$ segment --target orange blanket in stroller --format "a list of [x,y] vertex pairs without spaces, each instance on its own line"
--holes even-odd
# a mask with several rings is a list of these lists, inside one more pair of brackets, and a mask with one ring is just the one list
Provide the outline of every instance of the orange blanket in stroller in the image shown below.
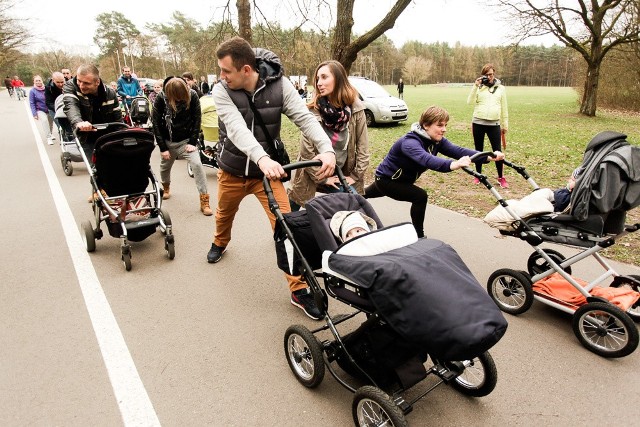
[[[586,304],[586,298],[571,284],[567,281],[558,273],[553,274],[533,284],[534,291],[545,294],[573,305],[580,306]],[[591,295],[605,298],[622,310],[627,311],[640,297],[640,293],[627,288],[620,288],[604,287],[595,286],[591,291]],[[574,278],[581,286],[585,287],[588,283],[578,278]]]

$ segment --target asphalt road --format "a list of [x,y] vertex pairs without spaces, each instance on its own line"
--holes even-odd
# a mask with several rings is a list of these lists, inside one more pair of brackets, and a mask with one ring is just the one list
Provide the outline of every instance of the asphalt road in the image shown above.
[[[235,222],[232,241],[222,261],[212,266],[205,261],[214,228],[213,218],[200,215],[195,182],[187,176],[185,162],[175,163],[172,180],[172,198],[164,204],[173,219],[177,258],[170,260],[166,257],[160,232],[133,246],[132,271],[126,272],[120,261],[119,240],[108,236],[97,242],[97,251],[88,255],[80,239],[79,223],[93,217],[87,198],[91,191],[85,166],[76,163],[73,176],[65,176],[59,163],[60,145],[48,146],[36,132],[24,101],[9,100],[5,91],[0,92],[0,138],[5,154],[0,158],[2,241],[0,248],[0,426],[115,426],[119,425],[212,426],[351,426],[351,394],[328,374],[318,388],[309,391],[299,384],[288,367],[283,350],[283,335],[288,326],[299,323],[312,328],[320,325],[289,304],[286,282],[277,268],[270,228],[259,204],[251,198],[244,201]],[[537,302],[529,311],[517,317],[506,315],[510,326],[505,336],[491,351],[500,377],[495,391],[482,399],[467,398],[444,384],[419,401],[407,418],[411,426],[532,426],[637,425],[640,415],[640,351],[621,359],[606,360],[584,349],[572,333],[570,316]],[[426,234],[452,244],[483,286],[492,272],[503,267],[524,269],[532,247],[518,239],[504,238],[480,221],[429,205],[426,223]],[[384,223],[391,224],[408,220],[408,205],[383,198],[371,202]],[[574,275],[590,280],[602,271],[591,259],[574,265]],[[213,169],[207,169],[209,189],[215,207],[216,179]],[[640,274],[636,266],[613,264],[620,273]],[[331,313],[348,312],[346,307],[331,300]],[[153,167],[158,172],[159,153],[153,152]],[[574,250],[556,246],[568,256]]]

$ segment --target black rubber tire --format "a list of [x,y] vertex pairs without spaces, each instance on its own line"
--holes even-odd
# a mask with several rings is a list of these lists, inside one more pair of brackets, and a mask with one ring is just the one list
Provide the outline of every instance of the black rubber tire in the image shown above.
[[406,427],[408,424],[402,411],[393,401],[388,395],[381,390],[373,386],[367,385],[356,390],[352,405],[352,414],[355,426],[368,427],[376,426],[395,427]]
[[167,239],[171,237],[165,237],[165,248],[169,259],[172,260],[175,258],[175,243],[172,241],[168,242]]
[[126,251],[123,247],[121,250],[121,258],[126,271],[130,271],[132,267],[131,258],[131,252],[130,248]]
[[572,321],[573,330],[581,344],[594,353],[606,358],[617,358],[626,356],[634,352],[638,345],[639,337],[637,327],[628,315],[612,304],[601,302],[592,302],[579,307],[574,314]]
[[372,112],[368,110],[365,110],[365,115],[367,127],[374,126],[375,124],[375,120],[374,116]]
[[[548,263],[538,252],[534,251],[529,257],[527,263],[527,269],[530,276],[534,276],[550,269],[550,267]],[[542,249],[548,255],[549,255],[552,260],[558,264],[559,264],[567,258],[561,253],[552,249]],[[569,274],[572,274],[571,266],[567,266],[563,270]]]
[[[160,210],[160,214],[166,226],[171,226],[172,224],[171,217],[169,213],[165,208],[161,208]],[[162,233],[166,236],[167,235],[166,228],[162,229]]]
[[532,284],[529,276],[525,273],[510,269],[499,269],[490,276],[487,283],[487,290],[490,296],[502,311],[514,315],[520,314],[526,312],[531,306],[534,300]]
[[286,331],[284,338],[284,348],[288,363],[299,382],[308,388],[315,388],[322,382],[325,372],[325,368],[321,344],[313,334],[305,326],[299,325],[292,325]]
[[88,253],[89,252],[94,252],[96,248],[96,239],[94,231],[90,221],[83,221],[81,225],[83,231],[82,236]]
[[[494,360],[488,351],[469,361],[460,362],[468,365],[462,373],[451,382],[453,388],[465,395],[475,397],[480,397],[488,395],[494,390],[497,383],[497,370]],[[449,366],[452,362],[448,362],[444,365],[451,369],[456,369]]]
[[[634,303],[631,308],[629,308],[626,312],[631,318],[635,323],[640,323],[640,299]],[[622,282],[615,285],[614,287],[624,287],[632,290],[640,293],[640,286],[634,283],[629,282],[627,283]],[[626,276],[636,280],[640,282],[640,275],[628,275]]]

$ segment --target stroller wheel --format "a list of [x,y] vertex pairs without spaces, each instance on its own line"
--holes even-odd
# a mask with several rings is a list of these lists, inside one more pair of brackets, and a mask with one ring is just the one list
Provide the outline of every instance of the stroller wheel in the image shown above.
[[[640,275],[629,275],[625,281],[625,276],[619,277],[619,281],[617,280],[610,285],[613,287],[622,287],[633,290],[633,291],[640,292],[640,285],[627,279],[629,278],[633,279],[640,283]],[[634,303],[634,305],[627,310],[626,313],[631,319],[637,323],[640,322],[640,299]]]
[[531,280],[525,273],[510,269],[501,269],[494,272],[488,280],[487,287],[488,293],[501,310],[507,313],[515,315],[526,312],[531,306],[534,300],[532,285]]
[[169,234],[170,234],[170,227],[172,224],[171,218],[168,212],[168,211],[161,207],[160,211],[160,215],[166,227],[162,228],[161,227],[162,232],[165,236]]
[[409,426],[401,409],[393,401],[388,395],[381,390],[373,386],[363,386],[356,391],[352,405],[352,414],[356,426],[364,427],[383,426],[392,426],[396,427],[403,426]]
[[172,261],[175,257],[175,246],[174,242],[173,235],[167,235],[169,236],[165,236],[165,249],[167,253],[168,258]]
[[130,246],[124,244],[121,248],[121,258],[126,271],[130,271],[132,267],[131,260],[131,251]]
[[188,175],[192,178],[194,178],[194,174],[193,170],[191,166],[191,163],[187,163],[187,171]]
[[[529,257],[527,264],[528,273],[532,276],[548,271],[551,267],[549,264],[538,252],[534,251]],[[542,249],[555,263],[559,264],[567,258],[559,252],[552,249]],[[569,274],[572,274],[571,266],[567,266],[563,270]]]
[[322,382],[325,372],[325,368],[321,346],[317,339],[307,328],[301,325],[293,325],[288,328],[285,334],[284,341],[284,348],[288,363],[291,369],[300,383],[309,388],[314,388]]
[[626,356],[634,352],[638,345],[639,339],[638,330],[629,316],[612,304],[600,302],[590,302],[577,309],[573,317],[573,330],[581,344],[594,353],[604,357],[614,358]]
[[481,397],[490,394],[494,389],[497,383],[497,370],[493,359],[488,351],[471,360],[456,362],[448,362],[443,364],[449,369],[454,370],[459,369],[459,365],[465,369],[451,383],[454,388],[465,395],[476,397]]
[[82,236],[84,242],[87,250],[87,252],[94,252],[96,248],[95,235],[92,225],[89,221],[82,222],[82,227],[83,231]]

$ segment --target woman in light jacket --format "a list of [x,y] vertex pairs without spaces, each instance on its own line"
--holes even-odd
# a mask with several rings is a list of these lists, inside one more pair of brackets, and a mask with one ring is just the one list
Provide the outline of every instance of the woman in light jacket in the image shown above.
[[[357,90],[349,83],[346,71],[338,61],[330,60],[318,65],[314,75],[314,95],[308,106],[315,115],[332,142],[336,155],[336,166],[341,168],[349,185],[363,195],[365,173],[369,165],[370,153],[364,105],[358,98]],[[337,175],[320,181],[316,177],[317,167],[297,169],[288,193],[292,210],[297,210],[318,192],[328,193],[342,191]],[[297,161],[311,160],[318,154],[314,146],[306,137],[301,135],[300,150]]]
[[[482,76],[476,79],[466,102],[474,105],[472,124],[472,132],[476,151],[484,151],[484,137],[488,136],[491,146],[491,151],[500,151],[502,139],[502,149],[506,148],[506,140],[503,135],[508,131],[508,112],[506,91],[500,80],[495,77],[495,67],[491,64],[487,64],[481,69]],[[508,184],[503,176],[503,161],[495,161],[499,185],[503,188],[508,188]],[[479,174],[482,170],[482,163],[476,163],[476,169]],[[478,179],[474,177],[474,183],[479,183]]]

